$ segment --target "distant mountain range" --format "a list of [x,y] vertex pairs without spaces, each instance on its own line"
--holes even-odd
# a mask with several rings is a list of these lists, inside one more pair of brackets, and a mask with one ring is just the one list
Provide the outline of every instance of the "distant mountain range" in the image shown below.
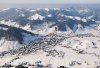
[[[15,24],[20,26],[24,26],[23,27],[27,25],[27,24],[31,26],[30,28],[32,29],[36,29],[37,25],[39,25],[40,26],[41,24],[41,29],[45,24],[45,23],[49,25],[50,28],[54,27],[52,26],[57,26],[58,28],[58,30],[63,31],[67,31],[66,26],[66,25],[72,30],[74,29],[72,28],[76,25],[81,24],[83,27],[88,26],[89,26],[96,23],[95,21],[99,20],[99,14],[100,16],[99,12],[100,10],[85,8],[73,8],[61,9],[57,8],[51,9],[46,8],[44,9],[25,9],[19,8],[21,9],[10,8],[6,8],[8,9],[4,9],[0,11],[0,17],[1,23],[10,22],[12,26],[12,23],[14,27],[15,25]],[[6,25],[10,25],[9,23]]]

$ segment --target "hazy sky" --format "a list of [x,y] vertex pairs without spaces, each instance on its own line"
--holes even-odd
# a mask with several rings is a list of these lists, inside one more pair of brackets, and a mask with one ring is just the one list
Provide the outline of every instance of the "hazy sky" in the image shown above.
[[100,0],[0,0],[0,3],[100,3]]
[[[0,0],[0,9],[9,8],[22,8],[20,7],[25,8],[33,7],[36,8],[40,8],[44,7],[42,8],[47,7],[57,7],[55,8],[62,7],[67,7],[64,5],[56,5],[59,4],[81,4],[79,5],[85,6],[87,5],[84,5],[85,4],[100,4],[100,0]],[[84,4],[82,5],[81,3],[83,3]],[[49,4],[50,4],[50,5],[49,6]],[[67,5],[67,6],[68,6],[69,5]],[[97,6],[96,5],[96,7],[97,7]]]

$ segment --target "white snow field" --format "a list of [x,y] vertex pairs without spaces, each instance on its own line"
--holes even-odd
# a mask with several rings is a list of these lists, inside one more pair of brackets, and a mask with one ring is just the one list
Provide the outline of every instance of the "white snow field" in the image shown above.
[[[19,57],[19,59],[17,59],[10,63],[12,65],[16,66],[22,63],[26,62],[32,65],[33,64],[35,64],[35,62],[40,61],[42,61],[42,64],[45,66],[49,64],[52,64],[52,68],[56,68],[60,66],[65,66],[71,68],[95,68],[95,67],[100,65],[100,38],[99,34],[100,32],[98,32],[98,34],[92,36],[91,34],[86,34],[88,35],[82,34],[84,35],[80,34],[77,34],[80,35],[81,36],[76,36],[78,35],[76,34],[72,35],[74,36],[68,36],[69,37],[65,39],[54,47],[49,50],[50,51],[52,52],[49,55],[50,56],[46,56],[49,54],[48,53],[43,51],[44,50],[38,50],[37,52],[29,54],[23,55],[16,55],[10,56],[12,55],[7,55],[3,57],[0,57],[0,66],[5,65],[3,64],[8,63],[14,59],[14,58]],[[5,47],[1,48],[4,49],[5,49]],[[68,35],[64,35],[66,36]]]

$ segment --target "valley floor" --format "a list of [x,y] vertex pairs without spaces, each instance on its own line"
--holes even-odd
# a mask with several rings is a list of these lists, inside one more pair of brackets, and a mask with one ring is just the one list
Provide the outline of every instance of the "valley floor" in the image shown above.
[[46,65],[51,64],[52,68],[56,68],[62,66],[64,66],[70,68],[99,68],[96,66],[100,66],[100,44],[99,46],[100,42],[100,37],[92,36],[93,37],[74,36],[73,37],[69,38],[71,37],[65,39],[54,47],[50,49],[50,51],[49,52],[45,52],[42,50],[38,50],[37,52],[33,53],[20,56],[12,55],[14,56],[7,56],[9,55],[2,57],[0,57],[0,66],[2,66],[6,63],[16,66],[20,64],[25,64],[25,66],[28,66],[30,68],[34,68],[30,65],[36,65],[37,62],[41,61],[41,64],[45,66],[48,66]]

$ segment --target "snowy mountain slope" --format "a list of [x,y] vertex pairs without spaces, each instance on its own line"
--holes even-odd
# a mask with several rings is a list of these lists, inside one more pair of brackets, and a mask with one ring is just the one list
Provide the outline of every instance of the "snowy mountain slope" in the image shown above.
[[[21,29],[19,28],[11,27],[11,26],[7,26],[7,25],[0,25],[1,28],[0,28],[0,52],[12,50],[11,49],[16,49],[18,47],[22,46],[22,45],[28,44],[31,40],[35,40],[36,39],[35,37],[39,35],[36,35],[32,33]],[[6,27],[6,30],[5,30]],[[37,37],[38,38],[38,37]]]
[[43,20],[44,17],[36,13],[36,14],[30,17],[29,19],[32,20],[37,20],[38,19]]
[[0,52],[8,51],[12,49],[15,49],[21,46],[21,44],[17,41],[9,41],[4,38],[3,38],[1,39],[0,40]]

